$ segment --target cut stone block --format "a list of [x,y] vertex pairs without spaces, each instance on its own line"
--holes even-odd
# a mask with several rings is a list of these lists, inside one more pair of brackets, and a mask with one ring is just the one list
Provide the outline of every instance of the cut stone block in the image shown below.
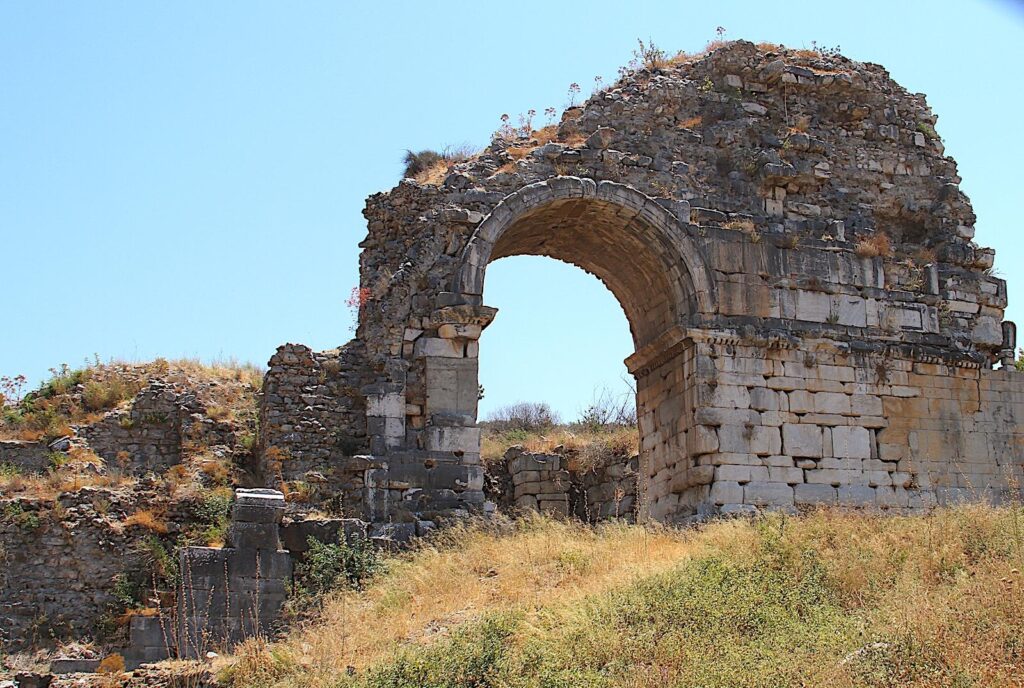
[[744,503],[760,506],[791,506],[794,502],[794,488],[784,483],[762,482],[751,482],[744,486]]
[[819,484],[797,484],[794,489],[794,496],[796,505],[834,505],[837,501],[837,489],[829,485]]
[[853,486],[840,486],[838,489],[838,504],[841,506],[866,507],[873,506],[876,502],[874,489],[866,486],[851,485]]
[[744,492],[743,487],[737,482],[721,481],[717,481],[712,484],[709,498],[712,503],[719,505],[743,502]]
[[818,458],[822,457],[822,433],[821,428],[815,425],[793,424],[783,424],[782,429],[783,444],[785,453],[794,457],[803,457]]
[[832,427],[832,446],[834,456],[844,458],[855,458],[866,459],[871,457],[871,438],[870,431],[865,428],[853,426]]

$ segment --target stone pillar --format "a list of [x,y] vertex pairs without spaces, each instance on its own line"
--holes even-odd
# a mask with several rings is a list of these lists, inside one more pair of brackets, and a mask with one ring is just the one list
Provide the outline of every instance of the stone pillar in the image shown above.
[[182,582],[178,600],[178,653],[183,658],[203,657],[210,650],[228,648],[250,637],[271,633],[285,601],[292,574],[292,562],[288,552],[280,549],[278,527],[285,509],[284,495],[279,491],[267,489],[237,489],[227,543],[224,548],[190,547],[181,551]]
[[1009,370],[1014,368],[1015,362],[1016,336],[1016,325],[1011,321],[1004,321],[1001,323],[1002,333],[1002,347],[999,353],[999,359],[1002,367]]

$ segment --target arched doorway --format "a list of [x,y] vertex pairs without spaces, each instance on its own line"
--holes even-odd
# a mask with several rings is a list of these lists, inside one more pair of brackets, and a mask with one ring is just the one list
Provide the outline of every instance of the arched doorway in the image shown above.
[[[625,363],[637,381],[637,405],[641,450],[640,515],[657,517],[662,510],[673,510],[680,493],[678,482],[688,475],[687,431],[692,424],[696,390],[690,382],[693,360],[687,356],[686,330],[714,311],[714,285],[698,248],[686,232],[679,214],[689,213],[685,202],[670,210],[632,188],[610,182],[564,177],[530,185],[506,197],[478,227],[469,241],[454,280],[450,300],[457,305],[437,311],[437,321],[452,320],[452,335],[461,326],[467,339],[474,339],[495,314],[483,304],[486,269],[491,260],[516,255],[542,255],[570,263],[597,276],[617,298],[627,316],[636,351]],[[476,414],[476,404],[468,405],[468,396],[477,390],[476,341],[469,342],[461,361],[427,359],[427,399],[430,406],[432,379],[440,381],[443,368],[448,384],[457,384],[462,392],[459,412]],[[432,413],[445,411],[435,404]]]

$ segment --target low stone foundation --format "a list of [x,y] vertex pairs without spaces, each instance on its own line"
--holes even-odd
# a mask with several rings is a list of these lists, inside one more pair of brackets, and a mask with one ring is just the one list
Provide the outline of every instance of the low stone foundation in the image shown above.
[[622,519],[632,522],[636,520],[637,498],[637,481],[639,474],[639,457],[635,455],[628,458],[617,458],[582,471],[576,472],[573,476],[574,491],[572,497],[573,512],[576,517],[588,522],[593,522],[610,519]]
[[562,466],[563,458],[556,454],[528,453],[517,447],[512,447],[506,454],[513,487],[512,497],[514,506],[520,510],[536,510],[553,515],[568,516],[569,510],[570,474]]
[[43,472],[50,464],[50,458],[51,450],[45,443],[16,440],[0,440],[0,466],[9,465],[20,471],[33,472]]
[[574,469],[568,457],[562,454],[529,452],[517,445],[507,450],[501,462],[492,467],[494,471],[504,472],[505,476],[496,476],[489,483],[503,488],[489,495],[503,509],[540,512],[558,516],[572,516],[588,522],[612,519],[623,519],[631,522],[636,520],[638,463],[638,457],[612,457],[585,469]]

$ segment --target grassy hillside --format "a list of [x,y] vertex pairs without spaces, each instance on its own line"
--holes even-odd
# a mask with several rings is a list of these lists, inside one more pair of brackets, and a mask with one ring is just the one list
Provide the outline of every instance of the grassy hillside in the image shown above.
[[756,521],[722,521],[692,532],[611,524],[596,528],[538,518],[448,532],[430,546],[388,561],[388,570],[362,591],[333,592],[315,618],[276,644],[251,641],[219,666],[221,678],[237,686],[766,686],[1024,686],[1024,509],[965,507],[921,517],[887,517],[824,511],[797,518],[774,516]]
[[152,379],[159,378],[171,384],[194,390],[199,398],[218,419],[234,415],[255,415],[255,392],[261,387],[263,371],[255,365],[230,361],[217,362],[209,365],[188,359],[171,360],[157,359],[149,363],[96,362],[77,369],[65,365],[51,369],[51,377],[35,390],[23,395],[24,378],[0,378],[0,438],[30,441],[48,441],[73,433],[72,425],[93,423],[101,419],[106,412],[126,403]]

